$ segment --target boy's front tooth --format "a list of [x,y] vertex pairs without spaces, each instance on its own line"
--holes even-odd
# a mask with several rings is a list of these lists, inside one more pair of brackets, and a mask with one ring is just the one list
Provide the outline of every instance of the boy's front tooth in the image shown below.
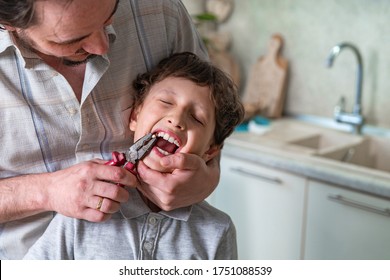
[[170,135],[164,132],[159,132],[157,135],[157,136],[162,138],[167,141],[174,144],[179,147],[179,145],[178,141],[174,139],[175,138],[168,136]]

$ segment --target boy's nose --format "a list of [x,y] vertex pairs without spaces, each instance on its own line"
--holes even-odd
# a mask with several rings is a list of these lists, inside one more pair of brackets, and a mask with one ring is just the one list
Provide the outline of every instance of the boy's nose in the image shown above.
[[168,116],[168,122],[175,127],[181,129],[179,130],[184,130],[185,128],[185,120],[181,113],[173,113],[172,114]]

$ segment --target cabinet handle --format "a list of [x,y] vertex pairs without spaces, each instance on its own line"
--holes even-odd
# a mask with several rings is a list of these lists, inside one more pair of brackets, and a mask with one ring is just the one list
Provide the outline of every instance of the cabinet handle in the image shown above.
[[276,177],[272,177],[260,174],[253,171],[238,167],[231,167],[230,169],[235,172],[250,176],[276,184],[283,184],[283,181],[280,179]]
[[332,201],[346,205],[357,208],[367,211],[387,216],[390,216],[390,209],[388,208],[382,208],[360,202],[346,198],[341,195],[334,195],[330,194],[329,196],[328,194],[328,199]]

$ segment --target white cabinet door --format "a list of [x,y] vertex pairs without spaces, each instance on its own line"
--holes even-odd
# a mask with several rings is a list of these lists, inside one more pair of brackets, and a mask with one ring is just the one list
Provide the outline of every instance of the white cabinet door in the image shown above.
[[305,250],[305,259],[390,259],[390,200],[383,199],[314,181],[309,181],[309,188],[307,218],[307,232]]
[[231,216],[237,228],[239,259],[300,259],[303,226],[304,202],[306,179],[298,176],[268,168],[232,157],[223,155],[221,161],[221,179],[218,187],[208,201]]

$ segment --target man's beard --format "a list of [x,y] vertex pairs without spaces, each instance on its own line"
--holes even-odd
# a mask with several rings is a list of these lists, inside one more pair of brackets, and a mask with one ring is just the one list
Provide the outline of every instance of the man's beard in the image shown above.
[[[41,53],[41,52],[34,48],[35,43],[25,34],[22,32],[20,33],[12,32],[14,36],[17,40],[19,45],[26,49],[38,54]],[[75,67],[86,63],[93,58],[97,56],[98,55],[93,54],[89,54],[85,59],[80,61],[76,61],[70,60],[64,57],[57,57],[61,62],[62,64],[66,66]],[[80,53],[84,52],[84,50],[79,50]]]
[[87,63],[87,61],[88,61],[97,56],[98,55],[92,54],[90,54],[90,55],[86,57],[87,58],[81,61],[73,61],[65,58],[61,58],[63,65],[68,66],[74,67],[80,65]]

